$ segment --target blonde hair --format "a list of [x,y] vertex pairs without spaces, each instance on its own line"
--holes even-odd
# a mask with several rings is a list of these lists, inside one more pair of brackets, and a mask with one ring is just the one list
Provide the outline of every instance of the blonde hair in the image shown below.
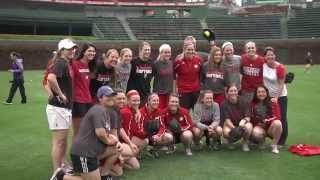
[[132,50],[129,48],[124,48],[120,50],[120,57],[122,57],[126,52],[130,52],[132,55]]
[[171,46],[168,44],[162,44],[159,48],[159,54],[157,58],[157,60],[160,60],[160,54],[166,49],[170,49],[171,52]]

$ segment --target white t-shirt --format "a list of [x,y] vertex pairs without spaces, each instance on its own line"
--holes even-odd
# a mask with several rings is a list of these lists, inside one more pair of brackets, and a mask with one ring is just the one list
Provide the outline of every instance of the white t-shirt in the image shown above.
[[[281,64],[277,63],[277,67],[275,68],[273,68],[269,67],[265,62],[263,65],[263,79],[264,85],[268,88],[269,92],[269,94],[271,97],[275,97],[278,95],[279,87],[278,76],[281,74],[282,77],[285,77],[285,72],[284,68]],[[287,96],[287,90],[286,85],[285,83],[281,93],[279,97],[283,96]]]

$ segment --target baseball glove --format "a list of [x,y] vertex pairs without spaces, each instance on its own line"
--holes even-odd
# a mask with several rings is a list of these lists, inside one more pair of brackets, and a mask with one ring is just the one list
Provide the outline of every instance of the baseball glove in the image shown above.
[[174,118],[170,121],[169,122],[169,129],[172,133],[176,134],[180,134],[181,132],[181,128],[179,122]]
[[245,128],[240,127],[236,127],[234,128],[230,131],[228,140],[231,144],[232,143],[236,142],[241,139],[243,135],[245,130],[243,129]]
[[158,133],[158,132],[160,128],[160,124],[159,120],[152,119],[152,120],[147,121],[144,126],[144,129],[146,133],[150,136],[152,136]]
[[294,79],[295,76],[294,73],[290,72],[288,72],[285,77],[285,83],[291,83]]

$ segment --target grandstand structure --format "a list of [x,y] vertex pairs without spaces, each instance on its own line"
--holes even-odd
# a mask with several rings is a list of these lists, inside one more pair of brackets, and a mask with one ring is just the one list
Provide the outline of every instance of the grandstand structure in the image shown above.
[[242,8],[237,12],[230,13],[227,8],[208,8],[207,1],[202,0],[193,2],[182,0],[177,1],[169,0],[164,1],[122,0],[27,0],[23,4],[13,3],[9,3],[0,7],[0,34],[21,34],[54,35],[96,36],[98,39],[109,40],[180,40],[188,35],[192,35],[199,39],[204,39],[201,35],[201,30],[205,28],[213,29],[217,33],[217,38],[222,40],[251,39],[277,39],[300,38],[320,38],[320,21],[316,20],[320,18],[320,8],[311,8],[292,7],[286,4],[270,5],[258,5]]

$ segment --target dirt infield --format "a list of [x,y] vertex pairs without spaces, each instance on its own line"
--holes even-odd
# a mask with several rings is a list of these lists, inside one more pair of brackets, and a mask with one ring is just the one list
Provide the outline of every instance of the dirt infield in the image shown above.
[[[0,40],[0,70],[5,70],[9,68],[11,63],[8,57],[11,51],[15,51],[21,53],[24,58],[25,69],[44,69],[52,51],[56,49],[58,41],[11,41]],[[320,51],[320,38],[316,39],[305,39],[283,40],[262,40],[256,41],[259,53],[262,54],[263,48],[266,46],[273,46],[278,52],[279,59],[282,63],[289,64],[302,64],[307,51],[311,51],[312,53],[314,63],[319,63]],[[138,53],[138,47],[139,41],[131,41],[127,42],[115,41],[95,41],[94,43],[97,47],[100,54],[110,48],[120,49],[126,47],[130,47],[133,51],[135,57]],[[154,59],[157,55],[159,46],[163,43],[167,43],[171,45],[173,50],[173,57],[182,52],[182,41],[149,41],[152,45],[152,56]],[[207,41],[197,41],[197,49],[200,51],[208,52],[209,46]],[[236,54],[241,54],[245,41],[231,41],[234,43]],[[220,47],[223,42],[218,42]],[[83,41],[79,42],[80,45]]]

